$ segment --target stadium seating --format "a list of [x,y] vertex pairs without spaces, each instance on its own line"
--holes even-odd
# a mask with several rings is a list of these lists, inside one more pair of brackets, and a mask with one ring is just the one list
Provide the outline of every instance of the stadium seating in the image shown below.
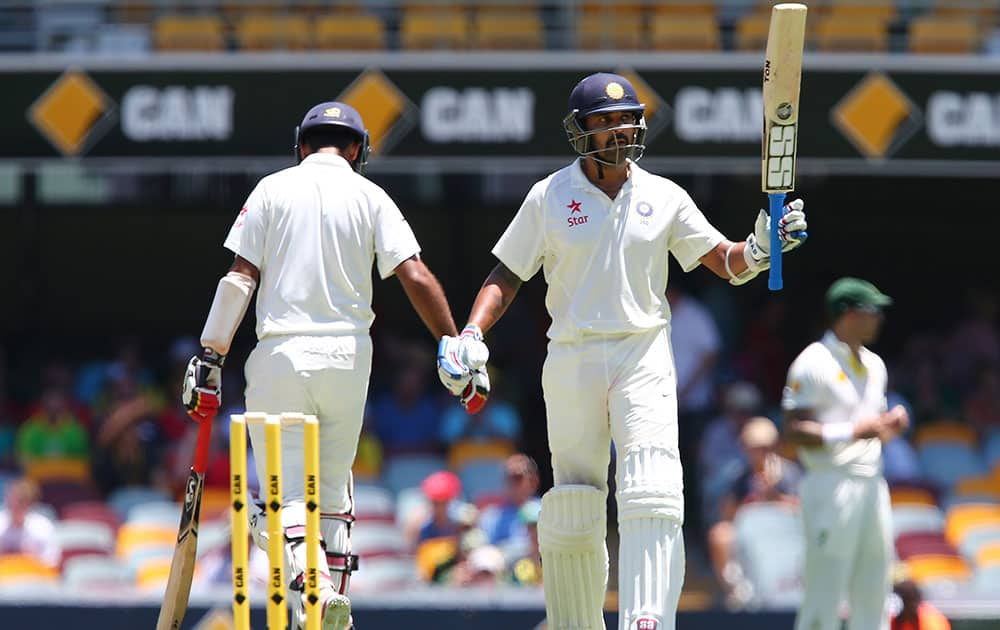
[[902,561],[914,556],[931,555],[953,556],[958,555],[956,549],[946,541],[941,532],[927,532],[923,531],[901,534],[895,540],[895,548],[898,556]]
[[399,38],[401,48],[411,50],[460,49],[468,48],[470,41],[470,28],[468,19],[463,9],[455,9],[447,10],[442,9],[433,11],[417,10],[405,10],[400,26]]
[[962,54],[969,54],[977,52],[980,44],[980,31],[975,19],[969,16],[947,16],[928,15],[915,17],[909,24],[908,50],[913,53]]
[[242,16],[236,23],[235,32],[237,44],[242,50],[251,51],[290,50],[304,50],[312,47],[312,32],[308,21],[304,16],[291,14],[287,15],[272,15],[260,13],[253,13]]
[[478,49],[501,50],[537,50],[545,48],[544,24],[536,10],[487,10],[479,9],[473,20],[471,38],[472,46]]
[[395,494],[405,488],[417,486],[431,473],[448,468],[444,458],[436,455],[397,455],[387,459],[383,467],[381,484]]
[[816,19],[812,37],[812,41],[817,49],[824,52],[885,52],[888,48],[888,33],[885,23],[877,19],[853,16],[827,15]]
[[179,523],[182,508],[181,504],[171,501],[164,501],[160,502],[147,502],[134,505],[128,511],[125,521],[126,525],[147,525],[160,526],[168,528],[176,528]]
[[952,443],[974,448],[977,443],[977,437],[974,430],[966,424],[953,420],[937,420],[923,425],[914,430],[913,442],[915,447],[919,449],[930,443]]
[[396,527],[394,523],[388,523],[377,521],[366,521],[352,528],[351,537],[352,550],[364,558],[366,567],[368,558],[383,557],[400,557],[406,555],[408,550],[400,529]]
[[362,485],[355,485],[354,490],[355,510],[354,514],[357,520],[370,520],[395,522],[395,502],[392,492],[387,489],[376,485],[366,484]]
[[118,514],[119,518],[124,521],[132,507],[141,503],[170,501],[171,499],[166,493],[161,490],[154,488],[142,486],[129,486],[116,489],[108,496],[107,502],[112,509]]
[[121,520],[115,511],[103,501],[81,501],[65,505],[60,511],[60,519],[64,521],[72,521],[95,522],[106,524],[116,534],[121,522]]
[[226,48],[225,28],[222,19],[213,15],[199,15],[195,16],[179,15],[170,15],[157,18],[153,26],[153,40],[155,49],[163,52],[186,51],[200,51],[205,52],[220,51]]
[[583,50],[609,49],[630,50],[644,48],[646,43],[644,38],[643,17],[640,13],[631,13],[627,11],[616,12],[610,14],[585,12],[578,17],[575,42],[576,47]]
[[649,23],[650,33],[649,32],[650,47],[659,50],[682,51],[701,51],[718,50],[721,46],[721,39],[719,29],[714,15],[707,13],[688,14],[684,13],[678,14],[661,12],[653,15]]
[[447,456],[448,467],[452,470],[457,470],[470,460],[487,460],[502,461],[515,452],[514,444],[508,440],[502,439],[493,439],[489,440],[459,440],[449,448]]
[[901,504],[893,506],[892,513],[894,536],[917,532],[944,532],[944,515],[938,506],[928,505]]
[[68,587],[77,590],[91,590],[101,592],[106,592],[110,589],[123,589],[132,585],[133,579],[126,567],[112,556],[99,556],[91,555],[71,558],[65,562],[62,568],[62,583]]
[[330,50],[378,50],[386,48],[387,43],[385,27],[382,21],[378,16],[368,13],[359,12],[351,13],[341,12],[334,15],[322,15],[317,18],[314,25],[314,44],[317,49]]
[[6,589],[18,583],[57,583],[59,574],[57,570],[43,563],[30,554],[7,554],[0,556],[0,588]]
[[957,442],[934,441],[924,443],[918,450],[918,457],[925,479],[942,489],[950,489],[955,483],[964,478],[984,475],[988,471],[979,453],[971,447]]
[[503,460],[495,460],[484,459],[468,461],[455,471],[462,484],[462,491],[467,500],[474,502],[483,495],[492,495],[503,491],[505,484],[505,469]]
[[114,553],[116,546],[115,531],[107,524],[100,522],[78,521],[57,521],[55,525],[55,537],[62,551],[61,564],[77,557],[90,555],[110,556]]
[[351,593],[363,593],[396,591],[407,588],[419,582],[416,567],[412,558],[397,558],[384,557],[365,560],[363,566],[364,568],[353,575],[351,581]]
[[735,28],[733,48],[738,51],[752,51],[759,52],[765,50],[769,26],[770,15],[766,12],[756,11],[742,16],[737,22]]

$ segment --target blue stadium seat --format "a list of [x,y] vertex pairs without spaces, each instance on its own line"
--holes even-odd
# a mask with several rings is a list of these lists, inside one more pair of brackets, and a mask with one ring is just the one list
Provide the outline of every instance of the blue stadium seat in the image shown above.
[[428,476],[433,473],[448,468],[444,457],[433,455],[396,455],[386,459],[383,469],[381,480],[381,485],[387,488],[395,494],[399,493],[402,489],[417,486]]
[[461,481],[464,496],[470,501],[475,502],[480,496],[501,493],[505,487],[505,468],[503,460],[471,460],[460,467],[456,473]]
[[140,486],[117,488],[109,496],[107,502],[115,511],[122,521],[126,520],[132,507],[143,503],[168,502],[172,500],[164,491],[149,487]]
[[935,506],[915,505],[899,505],[892,508],[892,517],[894,536],[897,537],[907,533],[926,532],[942,532],[944,528],[944,515],[941,509]]
[[933,442],[922,445],[918,454],[924,477],[941,488],[951,488],[960,478],[985,475],[988,471],[986,466],[981,457],[976,451],[963,445],[952,442]]

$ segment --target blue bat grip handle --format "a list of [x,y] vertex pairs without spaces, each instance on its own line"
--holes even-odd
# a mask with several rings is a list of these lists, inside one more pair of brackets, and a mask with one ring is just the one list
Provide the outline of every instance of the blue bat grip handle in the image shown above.
[[779,234],[779,224],[784,213],[783,208],[786,195],[782,193],[769,193],[770,235],[770,265],[768,281],[768,286],[771,291],[778,291],[783,289],[782,266],[782,246]]

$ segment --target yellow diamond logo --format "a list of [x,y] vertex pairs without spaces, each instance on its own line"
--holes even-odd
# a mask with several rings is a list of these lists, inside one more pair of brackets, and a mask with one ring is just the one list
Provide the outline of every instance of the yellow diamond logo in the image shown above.
[[67,70],[32,104],[28,115],[29,119],[44,136],[65,156],[78,156],[88,144],[94,141],[108,125],[114,102],[83,72],[78,70]]
[[921,115],[919,110],[901,90],[885,74],[874,72],[868,75],[837,104],[832,113],[833,122],[854,146],[866,157],[879,159],[887,157],[900,147],[920,126]]
[[665,127],[669,120],[670,108],[658,93],[638,74],[629,70],[621,69],[616,72],[626,78],[633,85],[639,102],[645,105],[644,117],[647,125],[647,131],[645,140],[647,144]]
[[396,141],[408,131],[414,122],[416,107],[384,74],[377,70],[371,69],[365,71],[346,88],[337,99],[352,106],[360,112],[364,112],[363,119],[369,134],[373,150],[380,153],[386,153]]

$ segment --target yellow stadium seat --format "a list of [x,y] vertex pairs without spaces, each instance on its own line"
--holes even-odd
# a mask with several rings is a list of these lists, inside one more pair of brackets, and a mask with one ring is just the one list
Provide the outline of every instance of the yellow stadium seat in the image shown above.
[[315,48],[330,50],[382,50],[386,48],[386,37],[385,26],[380,18],[371,14],[359,12],[350,12],[333,15],[324,15],[315,20],[314,37]]
[[983,477],[969,477],[961,479],[956,483],[952,493],[958,496],[978,495],[995,496],[1000,503],[1000,481],[991,475]]
[[742,17],[737,21],[734,36],[734,49],[741,51],[758,51],[763,53],[766,47],[770,17],[767,12],[752,12]]
[[931,7],[931,13],[940,16],[952,16],[972,18],[985,27],[991,28],[995,25],[1000,8],[996,0],[962,0],[958,2],[954,0],[934,0]]
[[915,18],[910,22],[909,29],[908,50],[913,53],[954,54],[972,54],[977,52],[980,44],[980,28],[974,17],[925,15]]
[[486,441],[462,440],[451,446],[447,454],[448,466],[451,470],[458,470],[466,463],[473,460],[494,460],[503,461],[515,452],[514,446],[509,440],[495,439]]
[[464,11],[459,9],[437,11],[411,10],[405,11],[400,27],[400,40],[402,48],[414,50],[441,49],[463,49],[468,47],[470,38],[470,28]]
[[876,20],[884,23],[893,20],[896,14],[895,0],[830,0],[824,8],[827,15],[838,17],[866,20]]
[[89,462],[80,459],[66,458],[44,458],[29,461],[24,464],[24,472],[27,477],[37,482],[43,482],[57,480],[62,480],[86,482],[91,480],[91,475]]
[[817,49],[826,52],[883,52],[887,50],[888,44],[888,34],[885,23],[876,19],[838,16],[832,15],[820,17],[816,21],[813,37]]
[[921,426],[915,430],[913,442],[917,449],[929,442],[952,442],[971,447],[976,447],[977,437],[975,431],[968,425],[952,420],[936,420]]
[[118,531],[116,546],[116,554],[123,559],[137,549],[145,547],[172,546],[176,543],[177,529],[153,525],[126,523]]
[[936,506],[937,504],[932,493],[928,490],[920,488],[905,487],[891,490],[890,496],[892,505],[923,505]]
[[472,39],[474,48],[500,50],[508,49],[525,50],[536,50],[545,48],[544,27],[542,21],[537,11],[514,10],[478,10],[474,20]]
[[626,49],[630,50],[639,49],[644,46],[642,25],[643,19],[640,13],[623,12],[611,14],[593,13],[586,13],[579,16],[577,24],[577,47],[583,49]]
[[660,13],[653,16],[650,22],[650,47],[659,50],[690,51],[701,51],[716,50],[720,48],[720,37],[718,25],[714,16],[709,14],[688,14]]
[[142,589],[154,589],[162,587],[168,580],[170,571],[171,561],[170,557],[150,559],[140,565],[136,570],[136,586]]
[[308,20],[304,16],[296,15],[273,15],[255,13],[246,15],[238,20],[235,32],[240,49],[251,51],[260,50],[303,50],[311,47],[312,39]]
[[640,1],[616,0],[586,0],[579,5],[580,10],[586,14],[600,14],[604,17],[611,17],[630,14],[641,15],[644,10],[646,5]]
[[161,17],[154,23],[153,38],[155,49],[162,51],[220,51],[226,48],[224,24],[220,18],[211,15],[195,16],[186,16],[175,15]]
[[651,10],[658,14],[687,15],[704,15],[715,16],[716,12],[716,5],[711,2],[699,2],[696,0],[677,0],[670,2],[661,1],[652,3]]
[[116,23],[133,24],[149,24],[153,23],[156,12],[156,0],[120,0],[114,4],[113,18]]
[[206,520],[226,514],[227,514],[230,507],[230,492],[228,488],[204,488],[202,497],[201,508],[200,507],[202,520]]
[[971,575],[971,570],[965,560],[956,555],[944,555],[931,554],[912,556],[904,561],[911,579],[919,585],[931,581],[943,580],[966,581]]
[[9,554],[0,556],[0,585],[32,581],[57,581],[59,575],[56,569],[45,564],[30,554]]
[[953,506],[947,511],[945,525],[945,539],[957,548],[967,532],[974,527],[994,524],[1000,526],[1000,505],[988,503],[967,503]]
[[978,568],[1000,565],[1000,540],[986,543],[976,551],[975,561]]

